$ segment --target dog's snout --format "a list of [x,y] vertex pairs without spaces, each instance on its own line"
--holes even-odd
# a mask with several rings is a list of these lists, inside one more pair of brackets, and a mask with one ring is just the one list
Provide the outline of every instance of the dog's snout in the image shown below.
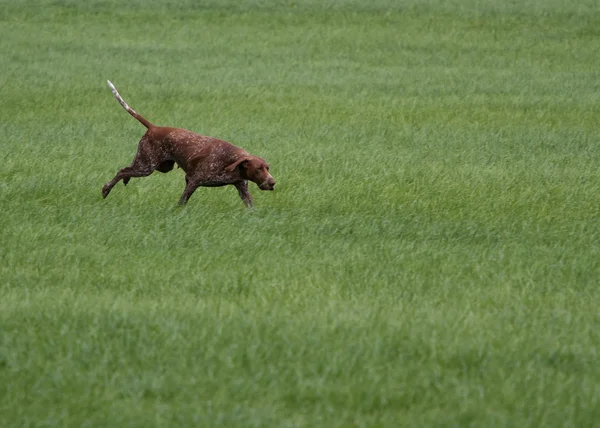
[[259,187],[262,190],[274,190],[274,187],[276,183],[272,176],[269,175],[267,178]]

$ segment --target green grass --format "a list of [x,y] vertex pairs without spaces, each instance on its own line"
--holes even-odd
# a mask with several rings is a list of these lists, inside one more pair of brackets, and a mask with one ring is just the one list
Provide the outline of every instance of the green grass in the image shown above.
[[[28,1],[2,0],[0,4],[0,241],[0,426],[121,427],[186,426],[295,427],[436,426],[577,427],[600,426],[600,126],[600,9],[596,1],[391,0],[289,1]],[[233,188],[199,189],[183,209],[176,205],[185,183],[181,169],[118,185],[104,201],[99,191],[118,169],[129,164],[144,130],[113,98],[104,80],[111,79],[131,106],[153,122],[224,138],[267,160],[278,183],[276,192],[261,192],[252,184],[255,208],[247,211]]]

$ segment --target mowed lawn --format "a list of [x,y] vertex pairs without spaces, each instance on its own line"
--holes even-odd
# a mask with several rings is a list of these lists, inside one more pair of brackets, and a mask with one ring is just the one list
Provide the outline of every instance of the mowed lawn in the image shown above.
[[[452,1],[183,0],[81,1],[69,0],[0,0],[0,427],[158,427],[191,426],[258,427],[384,427],[419,426],[600,427],[600,7],[596,0]],[[176,206],[185,183],[181,169],[117,185],[105,201],[100,188],[131,161],[145,129],[121,108],[105,83],[109,78],[132,107],[155,124],[175,126],[222,138],[268,160],[277,183],[275,192],[262,192],[251,183],[256,208],[247,210],[232,187],[198,189],[184,208]]]

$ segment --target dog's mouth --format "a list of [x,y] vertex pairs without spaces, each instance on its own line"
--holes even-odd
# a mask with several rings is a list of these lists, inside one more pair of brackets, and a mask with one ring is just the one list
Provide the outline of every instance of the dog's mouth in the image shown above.
[[266,182],[259,185],[259,189],[263,190],[263,191],[267,190],[269,191],[273,191],[274,189],[274,184],[266,183]]

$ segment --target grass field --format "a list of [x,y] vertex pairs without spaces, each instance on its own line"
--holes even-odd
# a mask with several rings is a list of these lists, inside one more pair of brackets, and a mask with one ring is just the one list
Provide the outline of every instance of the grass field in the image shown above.
[[[137,427],[210,426],[243,427],[388,427],[413,426],[600,427],[600,7],[596,0],[448,0],[417,1],[217,0],[89,0],[0,0],[0,203],[0,427]],[[131,160],[144,129],[119,106],[105,83],[109,78],[131,106],[154,123],[176,126],[225,139],[267,159],[277,183],[276,192],[263,192],[251,184],[256,208],[247,211],[233,187],[198,190],[184,209],[176,205],[185,183],[181,169],[118,185],[105,201],[100,188]]]

